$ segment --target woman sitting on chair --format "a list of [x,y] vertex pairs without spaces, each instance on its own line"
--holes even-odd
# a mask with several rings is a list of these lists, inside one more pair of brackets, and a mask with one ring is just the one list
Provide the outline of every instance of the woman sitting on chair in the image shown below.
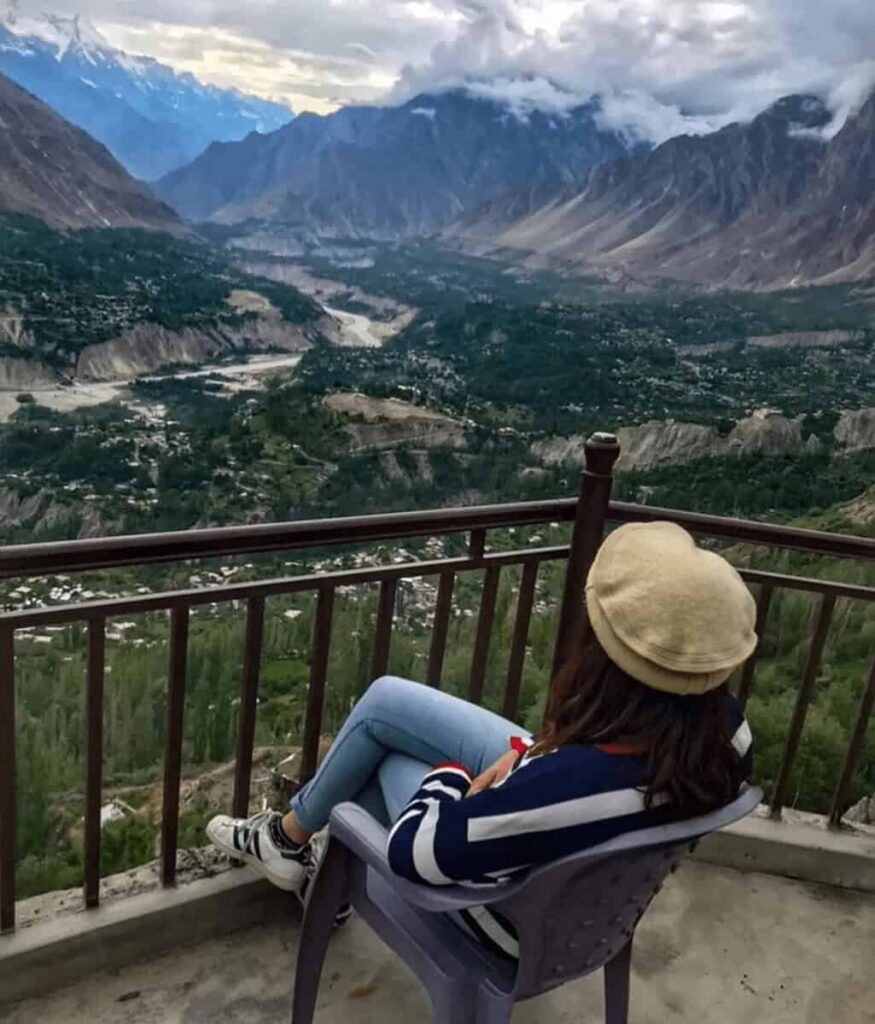
[[[606,537],[585,586],[590,629],[578,657],[565,666],[554,681],[543,732],[534,737],[490,711],[418,683],[385,676],[372,684],[350,714],[312,780],[296,795],[286,816],[269,811],[249,819],[214,818],[208,825],[209,838],[223,851],[248,863],[280,888],[301,892],[313,870],[311,837],[327,825],[333,807],[354,799],[391,829],[387,856],[394,871],[411,881],[432,885],[455,883],[499,884],[538,866],[606,841],[619,834],[705,813],[731,802],[751,773],[751,733],[725,683],[756,647],[754,601],[737,572],[719,555],[698,548],[690,535],[670,522],[626,525]],[[517,952],[516,937],[486,909],[465,913],[465,924],[490,946],[512,956]]]

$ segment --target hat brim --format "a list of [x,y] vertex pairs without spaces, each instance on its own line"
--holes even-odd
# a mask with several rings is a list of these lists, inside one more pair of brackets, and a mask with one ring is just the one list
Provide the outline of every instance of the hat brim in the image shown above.
[[600,644],[611,660],[630,676],[645,685],[661,691],[678,695],[701,695],[714,689],[726,682],[737,669],[738,665],[706,673],[697,673],[669,670],[639,655],[621,640],[613,630],[590,586],[587,590],[587,608],[590,624]]

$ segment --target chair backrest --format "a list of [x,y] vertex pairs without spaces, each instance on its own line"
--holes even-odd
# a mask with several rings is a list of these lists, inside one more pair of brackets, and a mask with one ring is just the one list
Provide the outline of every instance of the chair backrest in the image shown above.
[[514,990],[514,998],[528,998],[597,969],[618,954],[631,938],[638,922],[667,876],[699,839],[748,815],[762,800],[762,791],[748,786],[733,803],[717,811],[697,818],[625,834],[608,842],[531,872],[522,887],[492,907],[512,921],[520,937],[520,959]]

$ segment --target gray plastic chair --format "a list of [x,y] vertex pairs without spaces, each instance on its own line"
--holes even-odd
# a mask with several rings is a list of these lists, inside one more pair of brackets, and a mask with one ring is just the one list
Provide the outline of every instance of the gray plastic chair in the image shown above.
[[[411,967],[426,988],[433,1006],[433,1024],[508,1024],[514,1002],[527,999],[603,967],[605,972],[606,1024],[628,1024],[631,944],[639,920],[668,875],[700,838],[745,817],[762,801],[762,791],[748,786],[735,802],[716,812],[675,824],[636,831],[532,871],[521,881],[493,889],[452,886],[434,888],[413,884],[393,874],[386,858],[387,830],[356,804],[342,804],[332,813],[328,846],[308,896],[299,948],[291,1024],[312,1024],[323,961],[339,907],[348,901],[381,938]],[[520,938],[519,964],[491,953],[443,915],[448,911],[489,904],[513,923]]]

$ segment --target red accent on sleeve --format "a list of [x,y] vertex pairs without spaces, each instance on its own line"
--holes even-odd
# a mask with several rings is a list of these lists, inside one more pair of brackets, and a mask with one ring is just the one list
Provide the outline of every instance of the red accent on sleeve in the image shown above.
[[473,778],[471,771],[463,764],[459,762],[447,761],[433,766],[432,771],[449,768],[457,769],[463,771],[469,778]]
[[650,752],[651,745],[644,743],[637,744],[607,743],[607,744],[594,744],[597,749],[605,753],[613,755],[640,755]]
[[509,744],[511,749],[520,754],[525,754],[531,745],[531,741],[528,741],[522,737],[515,736],[510,738]]

